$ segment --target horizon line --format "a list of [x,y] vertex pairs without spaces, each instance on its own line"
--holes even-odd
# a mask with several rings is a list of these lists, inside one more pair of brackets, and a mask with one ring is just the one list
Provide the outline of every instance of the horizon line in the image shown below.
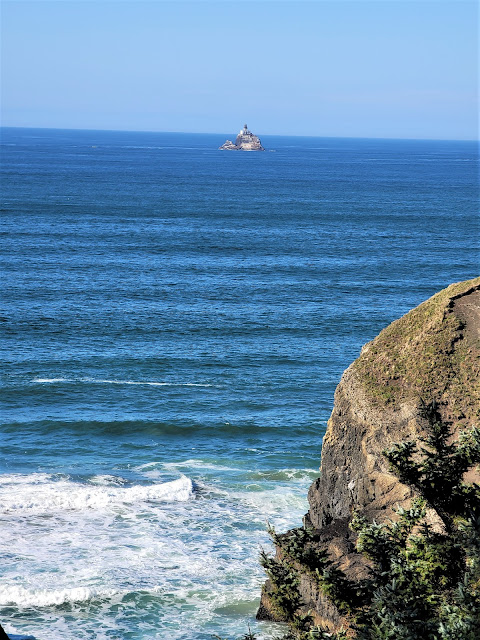
[[[107,129],[80,127],[56,127],[34,126],[8,125],[0,125],[0,129],[27,129],[59,131],[80,131],[103,132],[128,133],[165,133],[191,135],[218,135],[224,136],[226,132],[205,132],[183,131],[150,130],[122,129]],[[480,142],[480,137],[472,138],[438,138],[406,137],[384,136],[371,136],[359,135],[353,136],[343,135],[322,135],[292,134],[276,134],[259,134],[263,137],[267,137],[271,136],[280,137],[341,139],[378,140],[398,140],[425,141]]]

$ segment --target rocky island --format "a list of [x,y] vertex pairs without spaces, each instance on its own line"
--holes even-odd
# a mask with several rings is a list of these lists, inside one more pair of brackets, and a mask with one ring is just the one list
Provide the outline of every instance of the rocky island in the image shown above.
[[219,147],[219,150],[233,150],[256,151],[263,151],[265,150],[261,143],[260,139],[250,131],[249,131],[246,123],[237,136],[235,143],[227,139],[223,145]]
[[[277,555],[266,557],[263,564],[269,577],[263,589],[258,618],[289,622],[292,629],[308,616],[313,624],[320,625],[336,638],[341,628],[345,634],[337,637],[388,637],[359,632],[347,608],[337,607],[324,586],[338,568],[347,583],[358,584],[369,577],[372,564],[359,550],[357,530],[351,521],[355,513],[369,525],[374,534],[382,524],[400,518],[399,506],[408,509],[417,494],[416,485],[404,484],[394,472],[388,452],[420,441],[417,459],[428,434],[421,410],[424,402],[434,402],[437,419],[451,426],[449,443],[462,443],[462,430],[469,430],[479,422],[480,406],[480,278],[449,286],[386,328],[371,342],[364,346],[359,357],[344,373],[335,393],[333,409],[322,445],[320,477],[311,486],[308,496],[310,506],[302,527],[286,533],[272,535]],[[444,523],[427,495],[426,523],[433,529],[429,539],[448,540]],[[322,557],[324,552],[335,567],[322,574],[312,570],[305,558]],[[463,478],[463,482],[480,483],[480,469],[473,465]],[[291,581],[288,586],[272,581],[272,566]],[[381,593],[391,599],[397,596],[398,582],[394,582]],[[443,478],[447,473],[447,446],[444,442],[444,452],[438,462],[444,465]],[[474,633],[455,636],[464,639],[477,637]],[[474,612],[469,623],[478,631]],[[472,449],[477,457],[480,444],[476,442]],[[472,495],[478,495],[478,485],[473,484]],[[292,632],[292,637],[305,637],[298,632]]]

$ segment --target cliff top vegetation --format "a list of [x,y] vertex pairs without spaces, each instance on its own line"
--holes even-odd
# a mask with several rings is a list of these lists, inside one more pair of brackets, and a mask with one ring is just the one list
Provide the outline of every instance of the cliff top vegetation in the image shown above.
[[360,356],[352,366],[353,370],[372,400],[378,404],[396,404],[407,399],[420,397],[441,398],[441,402],[447,409],[446,417],[455,420],[459,427],[480,416],[480,319],[478,311],[480,296],[480,277],[465,282],[453,284],[435,295],[387,327],[371,342],[365,345]]

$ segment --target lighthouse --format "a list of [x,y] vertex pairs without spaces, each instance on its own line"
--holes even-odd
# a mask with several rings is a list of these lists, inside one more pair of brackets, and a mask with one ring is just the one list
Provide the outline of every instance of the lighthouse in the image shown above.
[[264,151],[260,139],[249,130],[246,123],[242,128],[236,138],[235,145],[232,141],[228,140],[219,148],[222,150],[233,150],[256,151]]

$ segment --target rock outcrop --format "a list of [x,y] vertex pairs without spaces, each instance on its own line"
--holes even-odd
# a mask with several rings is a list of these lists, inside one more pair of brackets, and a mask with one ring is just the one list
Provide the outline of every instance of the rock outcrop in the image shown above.
[[[363,347],[360,357],[345,371],[335,393],[334,405],[322,447],[320,476],[311,486],[308,496],[310,507],[303,524],[313,527],[320,536],[320,544],[328,549],[330,556],[350,578],[358,579],[366,574],[365,560],[354,550],[355,536],[348,526],[354,508],[370,520],[381,522],[394,516],[393,507],[408,505],[413,493],[390,472],[382,451],[407,439],[418,439],[423,433],[422,424],[418,417],[420,399],[438,402],[442,418],[453,422],[457,432],[474,424],[480,425],[480,277],[466,282],[455,284],[440,292],[383,330],[374,340]],[[319,592],[313,581],[305,574],[301,576],[300,591],[307,611],[311,610],[316,623],[337,631],[343,624],[348,629],[348,622]],[[259,618],[274,619],[269,603],[269,581],[263,590]],[[477,472],[472,472],[467,481],[480,481]]]
[[218,150],[235,150],[258,151],[263,151],[265,150],[261,143],[260,139],[249,130],[246,123],[243,128],[236,137],[235,143],[229,140],[226,141]]

